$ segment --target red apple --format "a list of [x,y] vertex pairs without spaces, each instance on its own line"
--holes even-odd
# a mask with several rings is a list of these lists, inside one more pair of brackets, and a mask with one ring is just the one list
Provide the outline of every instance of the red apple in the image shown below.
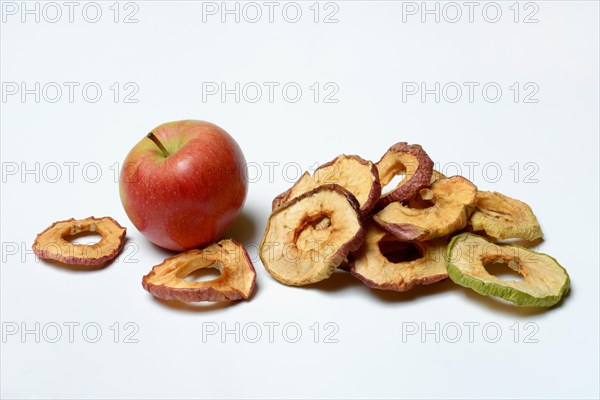
[[217,241],[232,224],[242,208],[247,191],[245,158],[238,144],[226,131],[215,125],[204,121],[187,120],[167,123],[157,127],[133,147],[124,162],[119,181],[121,201],[131,222],[154,244],[175,251],[181,251],[198,247]]

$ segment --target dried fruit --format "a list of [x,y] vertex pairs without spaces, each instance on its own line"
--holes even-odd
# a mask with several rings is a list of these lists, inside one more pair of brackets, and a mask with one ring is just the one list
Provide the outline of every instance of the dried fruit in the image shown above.
[[[410,208],[424,209],[433,206],[433,202],[431,200],[431,191],[427,188],[423,188],[415,196],[408,200],[402,203]],[[434,169],[432,175],[430,182],[430,185],[437,181],[437,180],[446,179],[446,176]]]
[[446,176],[440,172],[434,169],[432,171],[432,175],[430,180],[430,184],[431,184],[438,180],[447,178],[446,177]]
[[[499,296],[520,305],[548,306],[556,303],[568,289],[569,279],[564,270],[551,257],[514,246],[499,247],[476,236],[459,234],[459,238],[472,237],[494,247],[496,253],[487,256],[480,243],[474,243],[479,259],[460,259],[457,265],[451,264],[449,257],[459,250],[454,241],[447,245],[451,235],[463,230],[470,222],[473,228],[496,238],[520,238],[532,240],[543,236],[540,227],[530,208],[526,204],[495,192],[478,192],[475,185],[462,176],[447,177],[433,168],[433,163],[421,146],[403,142],[392,145],[375,166],[357,156],[340,156],[317,170],[313,176],[306,173],[288,190],[275,198],[272,204],[273,210],[260,246],[259,253],[264,266],[273,277],[284,284],[300,286],[320,281],[332,275],[336,268],[348,271],[371,288],[406,292],[416,285],[430,284],[447,278],[452,270],[454,281],[482,293]],[[526,282],[504,282],[485,271],[485,263],[503,261],[526,276]],[[390,192],[381,195],[381,187],[388,185],[396,175],[404,175],[400,183]],[[375,203],[376,192],[380,196]]]
[[381,193],[381,188],[377,169],[374,164],[359,157],[354,155],[340,155],[330,162],[323,165],[316,169],[312,176],[306,171],[295,184],[291,188],[279,195],[273,200],[272,209],[275,210],[293,199],[315,188],[324,184],[336,184],[341,186],[354,195],[360,206],[360,212],[364,214],[368,213],[374,206],[378,200]]
[[[187,251],[166,259],[161,264],[154,266],[150,273],[144,276],[142,282],[143,287],[155,297],[165,300],[178,300],[184,302],[199,302],[203,301],[218,302],[248,299],[255,287],[256,272],[248,255],[242,245],[232,240],[227,239],[210,245],[200,250],[195,249]],[[189,281],[184,278],[193,272],[203,268],[214,268],[220,271],[221,275],[214,280],[201,282]]]
[[417,285],[425,285],[435,283],[448,277],[447,273],[444,256],[448,241],[445,237],[429,242],[403,242],[372,223],[366,230],[365,239],[360,249],[350,255],[350,272],[368,286],[372,288],[399,291],[407,291]]
[[[469,233],[463,233],[454,237],[447,248],[446,261],[449,277],[456,283],[462,286],[470,288],[483,295],[498,297],[513,303],[518,306],[549,307],[558,303],[563,296],[569,289],[570,280],[566,270],[553,258],[546,254],[538,253],[522,247],[513,245],[496,245],[479,236]],[[524,281],[504,280],[496,277],[486,272],[485,265],[498,262],[507,264],[509,267],[523,276]]]
[[537,220],[530,207],[525,203],[496,192],[479,191],[475,200],[475,210],[472,215],[470,221],[474,231],[483,231],[489,236],[500,239],[515,238],[520,238],[528,240],[534,240],[543,237],[541,228]]
[[[124,245],[126,229],[110,217],[96,218],[92,217],[80,220],[70,219],[56,222],[42,232],[38,234],[33,244],[33,251],[39,258],[54,260],[69,264],[92,266],[99,266],[116,257]],[[87,245],[83,244],[75,244],[68,241],[66,237],[79,234],[85,232],[96,232],[102,236],[101,240],[94,244]]]
[[298,286],[313,283],[328,278],[345,259],[349,252],[356,250],[361,244],[364,234],[360,218],[359,203],[351,193],[338,185],[323,185],[299,196],[274,211],[270,217],[260,247],[259,254],[264,266],[273,277],[284,284]]
[[375,208],[380,209],[393,202],[408,200],[417,194],[420,189],[428,186],[432,177],[433,163],[427,154],[420,145],[409,145],[405,142],[400,142],[390,147],[381,159],[376,165],[378,170],[381,186],[384,187],[397,175],[404,174],[405,176],[395,189],[387,193],[382,194]]
[[384,229],[404,241],[427,241],[450,234],[465,227],[474,203],[477,189],[471,182],[459,175],[434,182],[431,186],[420,191],[421,200],[431,201],[432,206],[425,208],[411,208],[398,202],[390,204],[373,216],[374,221]]

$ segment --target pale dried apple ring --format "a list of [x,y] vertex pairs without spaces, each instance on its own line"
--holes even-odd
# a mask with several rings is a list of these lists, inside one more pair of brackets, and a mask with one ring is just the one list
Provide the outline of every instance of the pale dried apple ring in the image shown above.
[[340,155],[333,160],[317,168],[312,176],[306,171],[295,184],[291,188],[279,195],[273,200],[272,209],[274,210],[302,194],[324,184],[336,184],[341,186],[354,195],[360,206],[360,212],[364,214],[368,213],[374,206],[379,199],[381,192],[381,186],[379,182],[379,175],[376,167],[373,163],[355,155]]
[[[456,283],[462,286],[470,288],[483,295],[497,297],[513,303],[518,306],[537,307],[549,307],[555,305],[569,290],[570,280],[566,270],[551,256],[518,246],[512,245],[496,245],[479,236],[469,233],[463,233],[454,237],[448,246],[446,254],[446,261],[449,277]],[[485,268],[485,264],[502,262],[523,276],[523,281],[505,280],[489,274]]]
[[[447,237],[428,242],[402,242],[373,223],[366,230],[364,242],[358,251],[351,254],[349,258],[350,272],[368,286],[372,288],[405,292],[417,285],[428,285],[448,278],[444,255],[448,241]],[[392,251],[406,253],[416,250],[417,254],[407,260],[393,259],[386,253]],[[400,254],[405,257],[411,254]],[[398,248],[398,244],[403,246]]]
[[474,231],[484,231],[487,235],[498,239],[519,238],[527,240],[534,240],[543,237],[541,228],[531,208],[525,203],[496,192],[478,191],[475,201],[475,210],[471,216],[470,223]]
[[376,205],[376,209],[381,209],[390,203],[398,201],[404,201],[409,199],[416,195],[420,189],[428,186],[432,177],[433,169],[433,162],[420,145],[409,145],[405,142],[400,142],[390,147],[381,159],[376,165],[378,170],[381,186],[384,187],[397,175],[403,173],[405,176],[395,189],[387,193],[382,194]]
[[468,218],[472,211],[477,191],[476,187],[464,177],[456,176],[439,180],[433,183],[430,188],[422,189],[421,194],[422,199],[431,201],[433,206],[425,208],[411,208],[398,202],[392,203],[374,215],[373,220],[384,229],[402,240],[409,241],[426,241],[447,235],[463,228],[467,225]]
[[[80,220],[72,219],[56,222],[42,232],[38,234],[33,244],[33,251],[40,258],[58,261],[68,264],[91,266],[99,266],[116,257],[123,247],[125,242],[126,229],[110,217],[96,218],[92,217]],[[102,236],[101,240],[94,244],[89,245],[72,243],[64,238],[84,232],[96,232]]]
[[[242,245],[232,240],[227,239],[210,245],[200,250],[196,249],[190,250],[164,260],[161,264],[154,266],[150,273],[144,276],[142,280],[143,287],[155,297],[165,300],[178,300],[184,302],[199,302],[203,301],[220,302],[248,299],[255,288],[256,273],[252,263],[246,251]],[[220,271],[221,275],[213,280],[201,282],[190,281],[183,279],[193,272],[203,268],[214,268]]]
[[266,270],[277,280],[287,285],[300,286],[320,281],[329,277],[344,260],[349,253],[359,247],[364,235],[358,203],[352,194],[338,185],[323,185],[299,196],[274,211],[269,218],[259,250],[260,257]]

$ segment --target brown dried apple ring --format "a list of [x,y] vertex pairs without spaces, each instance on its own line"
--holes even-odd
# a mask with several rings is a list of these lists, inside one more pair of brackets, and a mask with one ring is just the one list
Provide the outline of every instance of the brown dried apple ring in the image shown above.
[[433,162],[420,145],[409,145],[405,142],[400,142],[390,147],[377,164],[381,186],[384,187],[398,174],[404,173],[405,175],[401,182],[391,191],[382,195],[376,205],[376,209],[381,209],[390,203],[398,201],[404,201],[409,199],[416,195],[420,189],[428,186],[432,177],[433,167]]
[[430,200],[433,205],[427,208],[410,208],[398,202],[390,204],[373,216],[374,221],[384,229],[402,240],[409,241],[426,241],[450,234],[465,227],[473,208],[477,189],[472,183],[462,176],[455,176],[434,182],[431,187],[421,190],[420,195],[423,200]]
[[[199,302],[203,301],[218,302],[240,300],[249,298],[255,287],[256,273],[252,263],[245,249],[236,241],[227,239],[210,245],[200,250],[196,249],[190,250],[164,260],[161,264],[154,266],[150,273],[144,276],[142,280],[143,287],[155,297],[165,300],[178,300],[184,302]],[[193,272],[203,268],[214,268],[220,271],[221,275],[214,280],[201,282],[190,281],[183,279]]]
[[299,196],[274,211],[269,218],[259,251],[260,257],[266,270],[277,280],[288,285],[300,286],[320,281],[329,277],[345,259],[349,252],[356,250],[360,246],[364,233],[361,222],[358,202],[351,193],[338,185],[323,185]]
[[[125,242],[126,229],[110,217],[96,218],[92,217],[80,220],[70,219],[56,222],[42,232],[37,235],[33,245],[33,251],[39,258],[54,260],[69,264],[92,266],[99,266],[112,259],[121,251]],[[64,238],[84,232],[96,232],[103,236],[101,240],[94,244],[88,245],[71,243]]]
[[291,188],[279,195],[273,200],[272,209],[275,210],[296,197],[313,189],[324,184],[336,184],[341,186],[354,195],[360,206],[360,210],[361,214],[366,214],[372,209],[378,200],[381,193],[381,186],[379,182],[379,175],[376,167],[373,163],[355,155],[343,155],[337,157],[333,160],[317,168],[312,176],[306,171],[295,184]]
[[525,203],[497,192],[479,191],[476,196],[475,203],[475,210],[470,219],[470,223],[475,231],[484,231],[487,235],[498,239],[519,238],[530,240],[534,240],[543,237],[541,228],[531,208]]
[[444,255],[449,239],[443,238],[428,242],[404,242],[372,223],[367,229],[364,242],[359,250],[351,254],[349,258],[350,272],[368,286],[372,288],[405,292],[417,285],[428,285],[448,278]]

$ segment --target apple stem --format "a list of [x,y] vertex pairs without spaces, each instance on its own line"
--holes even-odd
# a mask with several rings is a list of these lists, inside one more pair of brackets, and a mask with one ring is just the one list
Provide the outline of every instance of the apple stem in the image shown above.
[[147,139],[148,138],[154,142],[161,151],[165,157],[169,157],[170,154],[163,145],[154,134],[155,133],[151,132],[147,135]]

